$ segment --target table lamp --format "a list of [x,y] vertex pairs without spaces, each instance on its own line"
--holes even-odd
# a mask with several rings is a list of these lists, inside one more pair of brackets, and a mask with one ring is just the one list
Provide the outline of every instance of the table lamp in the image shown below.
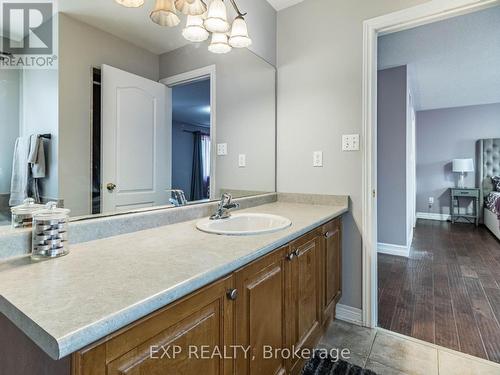
[[458,188],[465,188],[465,183],[464,181],[465,173],[470,172],[474,172],[474,166],[473,159],[453,159],[452,164],[452,168],[453,172],[458,173],[460,173],[460,175],[458,183]]

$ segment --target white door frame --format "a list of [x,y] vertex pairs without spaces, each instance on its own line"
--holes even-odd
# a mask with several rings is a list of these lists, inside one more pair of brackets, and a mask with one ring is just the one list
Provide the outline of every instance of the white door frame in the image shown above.
[[362,131],[364,146],[362,168],[362,223],[363,253],[362,270],[363,280],[362,291],[363,325],[373,328],[377,326],[377,213],[376,203],[377,173],[377,39],[379,35],[391,33],[483,9],[498,4],[500,0],[433,0],[427,3],[389,14],[364,21],[363,26],[363,88],[362,111],[363,127]]
[[216,156],[217,158],[216,149],[216,65],[210,65],[205,67],[204,67],[161,79],[159,82],[162,83],[171,88],[177,85],[196,81],[208,78],[210,79],[210,138],[211,142],[210,153],[210,200],[217,199],[214,195],[216,186]]

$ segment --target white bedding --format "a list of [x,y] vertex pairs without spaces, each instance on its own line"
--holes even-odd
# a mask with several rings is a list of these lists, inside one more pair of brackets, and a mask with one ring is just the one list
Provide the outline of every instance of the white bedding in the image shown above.
[[484,208],[484,223],[491,232],[500,240],[500,234],[499,221],[496,214],[486,208]]

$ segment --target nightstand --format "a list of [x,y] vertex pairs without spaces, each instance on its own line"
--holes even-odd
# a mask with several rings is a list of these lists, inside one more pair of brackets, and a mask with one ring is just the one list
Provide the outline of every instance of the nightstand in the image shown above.
[[[464,218],[469,221],[470,219],[474,220],[476,226],[478,226],[479,220],[479,202],[480,188],[451,188],[451,199],[450,208],[451,222],[455,223],[458,218]],[[474,214],[460,214],[460,206],[459,199],[464,197],[472,199],[474,203]],[[455,201],[456,203],[456,208],[455,205]]]

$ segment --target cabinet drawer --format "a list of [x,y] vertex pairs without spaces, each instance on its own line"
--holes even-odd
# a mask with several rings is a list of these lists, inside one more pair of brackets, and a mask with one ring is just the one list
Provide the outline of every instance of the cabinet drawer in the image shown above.
[[463,196],[478,197],[479,195],[479,191],[477,190],[459,189],[453,189],[452,191],[452,195],[455,196]]

